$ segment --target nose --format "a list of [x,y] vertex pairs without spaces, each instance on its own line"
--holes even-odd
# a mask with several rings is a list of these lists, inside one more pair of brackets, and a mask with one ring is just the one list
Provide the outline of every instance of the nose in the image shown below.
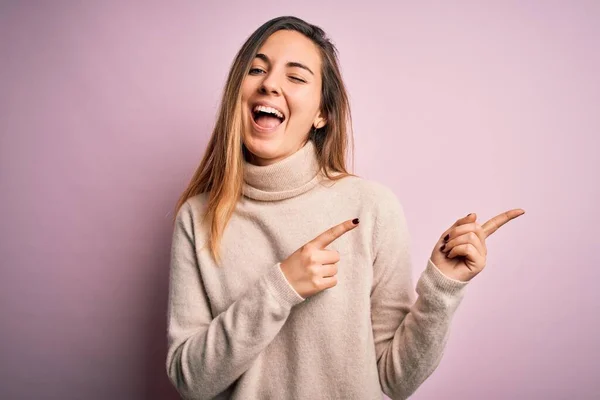
[[262,94],[271,93],[276,94],[280,94],[281,92],[280,86],[277,78],[274,73],[269,73],[265,75],[265,76],[259,88],[259,92]]

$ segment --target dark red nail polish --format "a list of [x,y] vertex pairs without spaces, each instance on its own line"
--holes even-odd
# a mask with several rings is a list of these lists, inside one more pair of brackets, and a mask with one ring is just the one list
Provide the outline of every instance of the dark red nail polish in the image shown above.
[[445,247],[445,244],[441,246],[440,250],[443,251],[444,251]]
[[356,218],[352,220],[352,222],[355,226],[356,225],[359,223],[359,218]]
[[449,234],[448,234],[444,237],[444,241],[447,242],[449,238]]

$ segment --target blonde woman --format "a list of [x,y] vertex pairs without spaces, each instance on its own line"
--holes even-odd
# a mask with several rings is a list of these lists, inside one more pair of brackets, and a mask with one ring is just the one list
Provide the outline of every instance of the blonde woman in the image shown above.
[[184,399],[382,399],[382,392],[395,400],[409,397],[438,366],[448,337],[452,317],[463,297],[469,280],[484,268],[486,256],[485,238],[505,222],[525,212],[521,209],[511,210],[479,226],[473,213],[459,220],[441,235],[416,286],[417,298],[411,276],[409,233],[401,204],[389,188],[347,172],[346,159],[351,120],[348,98],[338,65],[337,51],[321,29],[295,17],[279,17],[265,23],[248,38],[236,56],[228,76],[216,124],[201,163],[177,204],[171,253],[166,366],[169,379]]

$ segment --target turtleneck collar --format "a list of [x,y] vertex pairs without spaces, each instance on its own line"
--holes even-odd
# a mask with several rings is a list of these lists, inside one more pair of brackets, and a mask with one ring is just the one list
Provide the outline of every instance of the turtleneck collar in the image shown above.
[[316,147],[312,140],[308,140],[302,148],[285,158],[267,166],[257,166],[244,160],[244,175],[243,194],[250,198],[261,201],[273,201],[287,199],[306,192],[318,184],[321,176]]

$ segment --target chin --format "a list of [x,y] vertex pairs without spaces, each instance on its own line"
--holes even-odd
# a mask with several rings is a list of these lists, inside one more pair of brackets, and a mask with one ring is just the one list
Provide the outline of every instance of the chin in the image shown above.
[[278,159],[284,151],[281,147],[281,142],[276,140],[271,139],[267,139],[263,137],[259,136],[255,136],[251,134],[247,134],[244,143],[247,149],[255,156],[261,160],[268,161],[274,159]]

